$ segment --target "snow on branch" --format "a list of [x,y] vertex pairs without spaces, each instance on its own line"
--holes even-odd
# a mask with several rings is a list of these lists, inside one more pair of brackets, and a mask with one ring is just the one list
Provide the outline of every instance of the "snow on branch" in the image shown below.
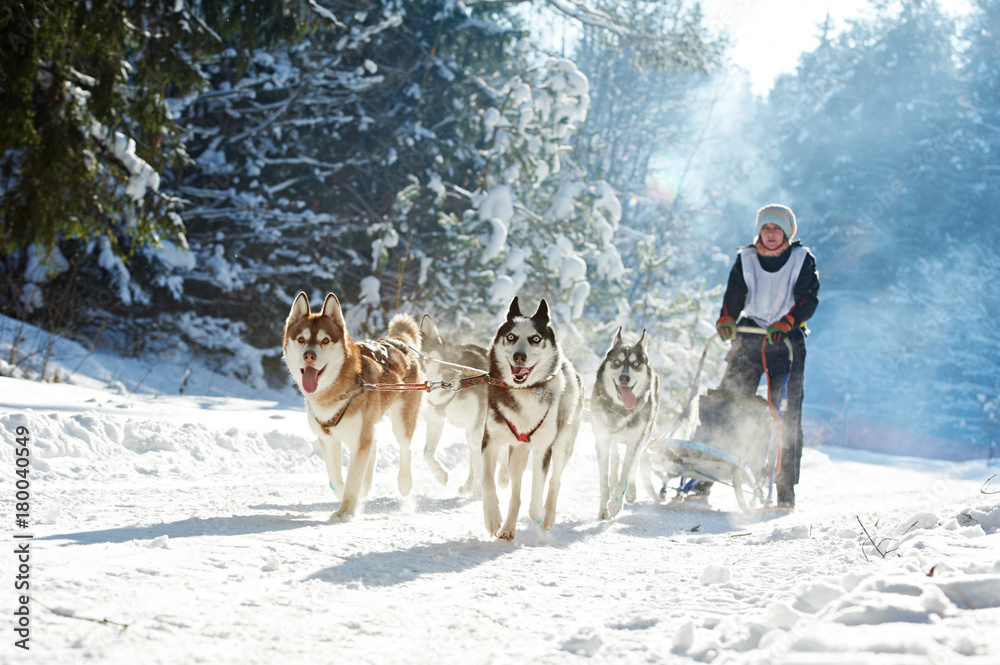
[[613,19],[603,12],[589,7],[584,3],[576,0],[546,0],[549,5],[569,17],[583,24],[607,30],[622,37],[632,34],[631,31],[617,24]]
[[346,25],[337,19],[333,12],[323,7],[315,0],[309,0],[309,5],[313,10],[317,14],[337,27],[347,29]]
[[[607,30],[615,34],[623,37],[636,34],[634,32],[616,23],[613,18],[601,11],[590,7],[585,3],[578,0],[544,0],[546,4],[568,17],[585,25]],[[481,2],[465,2],[468,7],[531,3],[535,0],[485,0]]]

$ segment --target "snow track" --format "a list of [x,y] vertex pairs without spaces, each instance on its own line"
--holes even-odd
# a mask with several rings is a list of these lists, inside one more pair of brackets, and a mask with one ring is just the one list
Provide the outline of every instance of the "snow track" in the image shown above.
[[[301,412],[238,399],[206,403],[205,398],[108,397],[106,392],[1,379],[0,503],[12,523],[14,428],[29,427],[32,447],[32,633],[30,654],[14,648],[10,626],[14,591],[5,593],[3,662],[205,663],[573,663],[584,657],[615,663],[991,663],[1000,661],[1000,496],[979,493],[991,471],[981,461],[959,464],[882,456],[837,448],[805,451],[797,513],[751,519],[738,514],[729,488],[717,488],[710,509],[686,510],[655,504],[644,492],[612,522],[597,521],[596,461],[590,425],[585,423],[564,479],[556,527],[544,534],[524,516],[512,544],[487,539],[480,501],[457,496],[469,463],[461,432],[448,429],[438,456],[451,472],[448,487],[436,485],[418,453],[414,455],[414,491],[402,499],[395,489],[398,454],[386,423],[379,429],[380,455],[375,485],[359,516],[343,524],[325,521],[337,505]],[[5,585],[13,578],[13,556],[3,555]],[[422,426],[413,448],[422,449]]]

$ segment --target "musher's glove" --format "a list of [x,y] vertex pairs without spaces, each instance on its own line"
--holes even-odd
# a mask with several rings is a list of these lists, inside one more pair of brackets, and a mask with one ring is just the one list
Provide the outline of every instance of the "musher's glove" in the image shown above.
[[733,318],[726,316],[722,316],[717,321],[716,326],[719,336],[723,341],[727,341],[735,335],[736,329],[736,324]]
[[794,317],[790,315],[785,315],[778,321],[770,325],[767,329],[767,343],[774,345],[779,345],[783,339],[783,335],[789,333],[795,325]]

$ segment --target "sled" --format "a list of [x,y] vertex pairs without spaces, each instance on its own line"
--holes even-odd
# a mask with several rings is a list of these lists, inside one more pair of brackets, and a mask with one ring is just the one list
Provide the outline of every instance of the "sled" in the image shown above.
[[[670,436],[651,440],[644,457],[649,466],[644,472],[658,475],[663,483],[658,499],[666,501],[669,482],[679,477],[676,499],[690,498],[689,492],[698,481],[709,481],[733,488],[738,506],[743,511],[749,513],[768,507],[772,500],[775,476],[780,465],[782,411],[757,395],[747,397],[726,391],[710,389],[698,401],[698,425],[690,439],[671,438],[680,425],[689,419],[705,359],[715,334],[706,345],[693,380],[688,400]],[[736,333],[767,334],[764,329],[753,327],[738,327]],[[780,391],[779,406],[784,402],[788,378],[787,372]],[[789,369],[793,358],[791,343],[784,339],[789,355]]]

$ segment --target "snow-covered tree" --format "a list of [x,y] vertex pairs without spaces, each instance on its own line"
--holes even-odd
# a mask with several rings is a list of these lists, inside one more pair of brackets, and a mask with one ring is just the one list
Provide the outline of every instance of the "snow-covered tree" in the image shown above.
[[450,259],[437,266],[436,275],[454,306],[461,300],[476,302],[484,298],[494,309],[504,306],[517,293],[536,299],[545,297],[565,324],[581,317],[593,283],[604,289],[617,289],[625,270],[612,239],[621,215],[621,205],[613,189],[604,181],[588,181],[580,168],[567,158],[572,135],[585,120],[589,107],[589,81],[569,59],[551,59],[491,89],[491,104],[481,111],[481,140],[472,190],[450,183],[451,189],[467,199],[467,210],[441,219],[455,237],[468,239]]
[[225,53],[208,68],[214,89],[197,97],[177,101],[178,114],[186,118],[197,169],[177,175],[176,190],[194,204],[185,215],[199,267],[186,278],[190,298],[215,303],[223,316],[248,322],[247,337],[258,346],[273,346],[292,297],[300,289],[316,295],[333,290],[344,300],[349,318],[359,334],[382,332],[386,310],[418,306],[426,297],[419,294],[443,235],[438,223],[439,206],[453,205],[453,199],[440,196],[443,178],[465,188],[474,151],[464,131],[477,112],[477,97],[487,89],[482,77],[503,68],[505,55],[519,35],[490,12],[473,12],[453,2],[409,3],[389,1],[364,4],[334,3],[321,12],[321,26],[301,42],[285,49],[254,52],[241,75],[233,66],[238,52]]
[[850,392],[856,415],[954,437],[975,439],[976,394],[988,380],[980,368],[996,368],[996,350],[983,333],[995,326],[988,304],[997,302],[989,287],[996,271],[988,269],[996,248],[967,241],[982,237],[982,221],[968,204],[975,201],[973,183],[980,177],[966,145],[975,121],[966,102],[954,25],[935,2],[912,0],[896,8],[885,2],[872,3],[876,13],[854,21],[849,29],[834,38],[825,34],[817,50],[803,56],[796,75],[780,78],[771,97],[772,127],[799,124],[800,130],[785,133],[777,150],[781,173],[779,186],[809,232],[807,240],[817,255],[822,282],[813,367],[825,374],[812,393],[821,401],[834,402]]
[[[0,13],[0,108],[0,253],[3,259],[2,311],[26,318],[44,306],[46,289],[59,296],[35,316],[49,325],[64,325],[65,308],[56,301],[75,297],[77,317],[102,290],[100,306],[150,304],[156,291],[179,296],[179,283],[172,276],[173,268],[191,266],[177,198],[160,186],[164,171],[186,159],[180,128],[167,103],[168,96],[192,93],[205,83],[198,59],[221,49],[225,40],[267,45],[297,32],[302,7],[294,0],[277,5],[233,3],[222,0],[200,3],[97,0],[84,3],[31,1],[5,5]],[[85,283],[84,294],[73,292]]]

